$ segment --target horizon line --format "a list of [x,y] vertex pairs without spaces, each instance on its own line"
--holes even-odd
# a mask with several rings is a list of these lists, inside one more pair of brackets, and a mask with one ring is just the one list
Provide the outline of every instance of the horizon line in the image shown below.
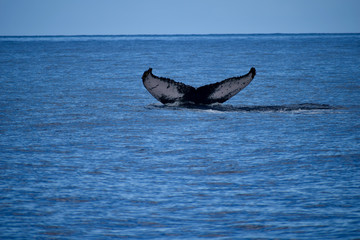
[[163,34],[159,33],[151,34],[41,34],[35,35],[37,34],[31,35],[33,34],[26,35],[28,34],[22,35],[4,35],[0,34],[0,37],[81,37],[102,36],[138,36],[209,36],[214,35],[212,36],[229,35],[309,35],[313,34],[324,35],[337,35],[356,34],[360,34],[360,32],[324,32],[290,33],[279,33],[275,32],[273,33],[167,33]]

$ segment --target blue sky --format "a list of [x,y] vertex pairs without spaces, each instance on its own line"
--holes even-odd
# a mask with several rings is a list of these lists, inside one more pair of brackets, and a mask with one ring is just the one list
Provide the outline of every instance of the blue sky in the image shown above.
[[356,0],[0,0],[0,35],[92,35],[99,34],[103,35],[132,34],[203,34],[226,33],[337,33],[360,32],[360,1]]

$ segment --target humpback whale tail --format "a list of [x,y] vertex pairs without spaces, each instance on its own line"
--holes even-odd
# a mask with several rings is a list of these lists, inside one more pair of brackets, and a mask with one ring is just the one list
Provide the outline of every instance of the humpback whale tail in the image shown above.
[[179,102],[182,103],[208,104],[217,103],[222,103],[234,96],[248,85],[252,81],[256,74],[255,68],[251,68],[247,74],[242,76],[229,78],[219,82],[202,86],[198,88],[193,87],[180,82],[177,82],[168,78],[159,77],[152,74],[152,68],[150,68],[146,71],[145,71],[142,77],[143,84],[150,94],[163,104]]

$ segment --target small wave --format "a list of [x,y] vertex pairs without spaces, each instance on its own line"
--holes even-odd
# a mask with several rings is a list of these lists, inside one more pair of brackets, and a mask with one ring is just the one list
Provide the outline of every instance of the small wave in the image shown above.
[[182,105],[178,104],[174,105],[167,105],[153,104],[148,106],[148,108],[157,108],[177,110],[183,109],[202,110],[209,112],[289,112],[304,111],[325,110],[329,110],[340,109],[337,107],[331,106],[327,104],[305,103],[298,104],[273,105],[246,106],[242,105],[241,106],[225,105],[220,104],[208,105],[183,104]]

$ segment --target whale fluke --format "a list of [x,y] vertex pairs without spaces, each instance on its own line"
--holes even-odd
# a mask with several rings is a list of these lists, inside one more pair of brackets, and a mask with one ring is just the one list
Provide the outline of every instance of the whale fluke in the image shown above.
[[166,78],[156,76],[152,74],[152,68],[150,68],[142,75],[143,84],[150,94],[163,104],[179,102],[180,103],[210,104],[215,103],[223,103],[235,95],[247,86],[257,74],[255,68],[251,68],[248,74],[242,76],[229,78],[222,81],[197,88]]

